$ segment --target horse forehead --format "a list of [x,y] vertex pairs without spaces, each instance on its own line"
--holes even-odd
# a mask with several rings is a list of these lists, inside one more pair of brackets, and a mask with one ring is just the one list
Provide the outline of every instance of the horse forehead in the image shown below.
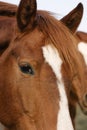
[[34,30],[30,32],[26,32],[22,38],[21,39],[22,44],[25,44],[30,46],[33,47],[37,45],[37,46],[41,46],[40,45],[45,37],[43,33],[42,32],[37,29],[39,28],[35,28]]
[[15,47],[13,47],[13,51],[17,53],[18,55],[25,56],[34,57],[32,56],[37,57],[35,56],[41,57],[42,56],[41,53],[42,53],[41,48],[45,43],[44,41],[45,37],[42,32],[41,32],[37,29],[33,30],[32,32],[28,33],[28,32],[22,36],[21,35],[19,36],[18,37],[16,41],[16,43],[14,40]]
[[25,46],[19,46],[13,50],[13,54],[16,58],[17,56],[17,60],[18,59],[21,61],[30,62],[28,63],[36,62],[40,64],[43,64],[41,63],[45,60],[44,59],[42,52],[41,47],[36,47],[34,48],[28,45],[29,46],[23,45]]

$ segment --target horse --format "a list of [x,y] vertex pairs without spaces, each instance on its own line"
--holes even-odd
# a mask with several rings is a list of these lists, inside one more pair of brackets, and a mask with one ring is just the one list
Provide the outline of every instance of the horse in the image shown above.
[[[83,9],[79,6],[81,6],[80,3],[77,7],[77,8],[74,9],[69,13],[61,19],[61,21],[64,25],[68,27],[68,28],[78,41],[76,45],[77,46],[77,50],[78,48],[77,44],[78,46],[78,43],[80,43],[78,36],[76,36],[77,34],[77,29],[81,21],[83,14]],[[72,99],[70,96],[70,103],[69,104],[71,117],[74,125],[75,127],[75,121],[77,111],[76,113],[77,110],[76,107],[77,109],[77,104],[75,98],[73,97],[75,97],[73,94]],[[87,71],[85,61],[83,57],[83,54],[80,52],[79,52],[81,56],[80,55],[81,60],[80,58],[81,62],[85,63],[84,64],[85,72],[85,75],[87,75]],[[87,91],[87,87],[85,87],[85,91]],[[82,110],[83,113],[86,114],[86,112]],[[86,77],[85,79],[87,82],[87,76],[84,77]],[[82,109],[81,105],[80,108]]]
[[1,33],[0,38],[0,56],[4,51],[5,50],[6,50],[10,43],[14,33],[16,21],[15,18],[16,16],[17,6],[15,5],[3,2],[0,2],[0,35]]
[[17,26],[16,30],[12,39],[12,41],[8,47],[3,53],[0,58],[0,121],[3,125],[7,127],[8,130],[30,130],[28,129],[34,130],[38,129],[43,130],[41,129],[49,130],[47,129],[54,130],[63,130],[69,129],[74,130],[71,119],[69,109],[69,102],[70,96],[74,94],[79,103],[84,110],[87,110],[87,92],[84,92],[86,84],[84,73],[84,64],[80,62],[79,58],[81,59],[76,46],[77,40],[65,25],[60,21],[55,18],[48,12],[39,10],[37,12],[37,5],[35,0],[29,1],[31,0],[21,0],[17,12],[17,19],[16,17]]
[[[82,58],[84,64],[86,81],[87,81],[87,57],[86,59],[87,55],[86,49],[87,47],[87,33],[79,31],[77,31],[77,29],[81,21],[81,17],[77,17],[80,16],[82,16],[81,13],[82,12],[76,13],[76,19],[75,16],[75,10],[72,10],[71,13],[67,14],[66,16],[61,19],[61,20],[63,23],[64,24],[65,24],[75,37],[75,39],[76,37],[78,41],[76,45],[79,52]],[[70,109],[72,115],[71,116],[73,120],[75,120],[76,114],[76,105],[75,107],[74,103],[70,103],[73,104],[69,106],[71,106]],[[87,87],[85,89],[87,92]],[[85,111],[84,114],[86,114]],[[80,10],[81,12],[81,9]],[[73,102],[73,99],[72,100]]]
[[[0,46],[1,45],[0,49],[2,50],[1,53],[2,55],[2,53],[8,46],[11,41],[12,38],[14,33],[14,27],[16,26],[14,26],[16,22],[14,17],[16,17],[17,7],[16,5],[3,2],[0,2],[0,15],[3,16],[3,20],[4,19],[2,23],[1,21],[1,25],[3,28],[7,27],[6,30],[8,31],[2,30],[0,30],[0,31],[4,31],[6,33],[1,33],[5,35],[3,36],[1,36],[1,42]],[[71,32],[72,30],[73,34],[77,29],[77,28],[81,21],[83,13],[83,9],[81,4],[80,4],[75,8],[67,15],[60,20],[70,29]],[[73,123],[75,118],[76,112],[76,106],[75,108],[76,104],[76,101],[75,104],[74,108],[73,105],[70,105],[70,111],[71,117],[73,121]],[[73,102],[73,99],[71,99],[71,101],[72,103],[69,104],[73,104],[72,100]],[[7,25],[6,23],[11,23]],[[5,42],[2,41],[5,40]],[[5,15],[5,19],[4,17]],[[2,24],[3,22],[3,26]],[[78,33],[80,33],[79,31]],[[2,19],[1,20],[2,22]],[[3,48],[5,49],[2,49]]]

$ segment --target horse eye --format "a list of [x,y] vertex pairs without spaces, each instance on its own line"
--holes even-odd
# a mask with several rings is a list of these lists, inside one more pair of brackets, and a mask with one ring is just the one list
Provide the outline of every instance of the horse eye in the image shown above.
[[26,74],[34,75],[34,73],[33,68],[28,64],[24,64],[24,63],[20,65],[19,66],[21,71]]

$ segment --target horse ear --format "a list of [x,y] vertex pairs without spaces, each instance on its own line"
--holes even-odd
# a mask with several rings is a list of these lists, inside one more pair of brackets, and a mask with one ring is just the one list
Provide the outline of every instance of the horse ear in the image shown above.
[[61,19],[62,23],[63,23],[74,33],[75,33],[81,21],[83,14],[83,6],[80,2],[77,7],[72,10],[71,12]]
[[27,26],[30,30],[32,28],[35,22],[36,12],[37,7],[36,2],[36,0],[21,0],[21,1],[18,8],[17,15],[17,23],[20,30],[21,31],[23,31]]

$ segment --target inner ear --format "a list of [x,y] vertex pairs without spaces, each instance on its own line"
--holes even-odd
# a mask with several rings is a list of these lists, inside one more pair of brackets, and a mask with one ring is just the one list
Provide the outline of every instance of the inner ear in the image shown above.
[[17,15],[17,23],[20,30],[21,31],[22,31],[26,28],[28,27],[30,29],[34,26],[35,22],[36,12],[37,7],[36,0],[21,0],[21,1],[18,8]]
[[80,2],[77,7],[72,10],[71,12],[61,19],[62,23],[63,23],[74,33],[75,33],[81,21],[83,14],[83,6]]

